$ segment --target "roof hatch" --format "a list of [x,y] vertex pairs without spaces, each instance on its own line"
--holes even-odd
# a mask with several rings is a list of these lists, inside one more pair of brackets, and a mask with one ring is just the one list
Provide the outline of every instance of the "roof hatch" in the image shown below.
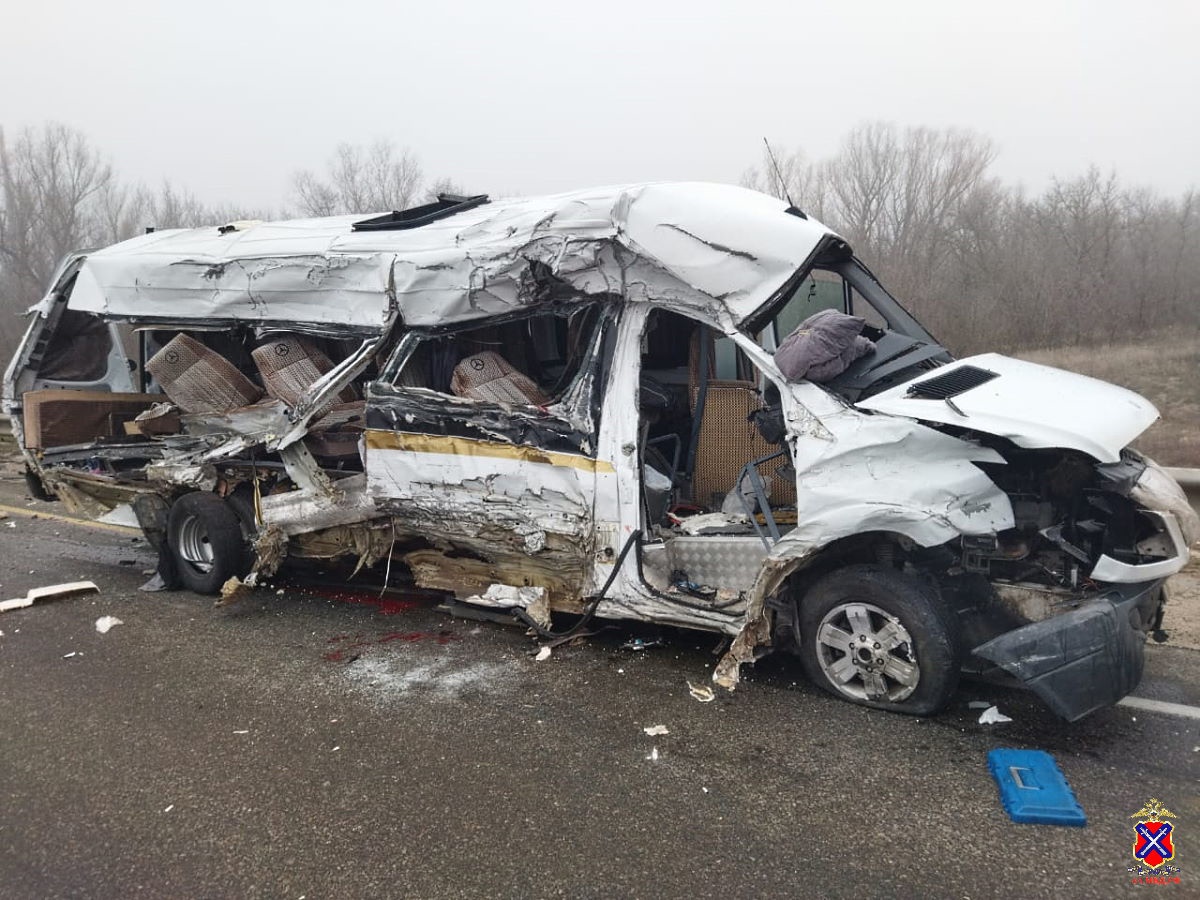
[[442,193],[437,195],[437,201],[401,211],[395,211],[353,224],[354,232],[403,230],[417,228],[430,223],[485,204],[489,202],[489,197],[485,194],[466,196]]

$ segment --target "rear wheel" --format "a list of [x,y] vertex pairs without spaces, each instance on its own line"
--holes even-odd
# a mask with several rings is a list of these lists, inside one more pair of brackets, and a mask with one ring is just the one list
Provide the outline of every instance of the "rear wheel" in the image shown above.
[[834,571],[817,581],[801,599],[799,613],[801,659],[807,674],[815,683],[836,696],[864,705],[909,714],[929,714],[945,706],[956,691],[959,673],[959,652],[954,617],[946,612],[934,588],[892,569],[863,564]]
[[247,547],[241,523],[232,508],[220,498],[210,493],[195,492],[179,498],[171,508],[168,519],[167,540],[180,580],[188,589],[205,594],[217,594],[228,578],[246,573]]

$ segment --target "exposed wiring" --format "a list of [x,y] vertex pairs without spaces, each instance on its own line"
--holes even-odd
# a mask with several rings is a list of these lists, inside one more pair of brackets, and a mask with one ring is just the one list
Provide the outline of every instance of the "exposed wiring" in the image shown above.
[[612,570],[598,594],[594,597],[580,619],[566,631],[555,632],[543,627],[533,620],[525,610],[519,608],[512,611],[516,617],[531,628],[541,637],[561,640],[577,634],[590,622],[619,572],[629,552],[638,542],[641,533],[634,531],[618,555]]

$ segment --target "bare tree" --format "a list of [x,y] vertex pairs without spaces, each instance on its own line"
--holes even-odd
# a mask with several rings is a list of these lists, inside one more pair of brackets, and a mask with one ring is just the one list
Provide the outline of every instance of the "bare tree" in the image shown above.
[[443,177],[435,180],[428,186],[424,193],[424,198],[426,202],[435,202],[440,195],[445,194],[459,196],[468,196],[469,192],[458,183],[448,177]]
[[293,201],[304,215],[324,216],[356,212],[371,212],[406,208],[418,195],[423,179],[422,169],[415,155],[407,148],[399,148],[391,140],[381,139],[366,147],[344,143],[338,145],[324,178],[308,170],[298,172],[293,179]]
[[92,147],[82,133],[65,125],[52,122],[40,129],[25,129],[10,143],[0,129],[0,351],[6,359],[24,325],[14,314],[28,307],[40,297],[57,263],[64,255],[92,241],[97,231],[96,199],[114,183],[111,165]]
[[59,123],[52,123],[39,130],[25,129],[10,145],[0,129],[0,259],[8,291],[15,289],[25,300],[38,297],[59,258],[90,240],[95,230],[94,199],[114,181],[111,165],[92,147],[82,133]]

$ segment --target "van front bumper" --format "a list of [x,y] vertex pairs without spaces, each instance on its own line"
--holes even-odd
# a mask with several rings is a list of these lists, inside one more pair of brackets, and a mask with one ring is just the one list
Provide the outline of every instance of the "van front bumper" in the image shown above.
[[1104,595],[1068,612],[1009,631],[974,648],[974,654],[993,663],[1034,691],[1057,715],[1073,722],[1099,709],[1110,706],[1131,692],[1140,682],[1144,667],[1144,647],[1147,631],[1159,625],[1165,596],[1161,579],[1142,583],[1113,585]]

